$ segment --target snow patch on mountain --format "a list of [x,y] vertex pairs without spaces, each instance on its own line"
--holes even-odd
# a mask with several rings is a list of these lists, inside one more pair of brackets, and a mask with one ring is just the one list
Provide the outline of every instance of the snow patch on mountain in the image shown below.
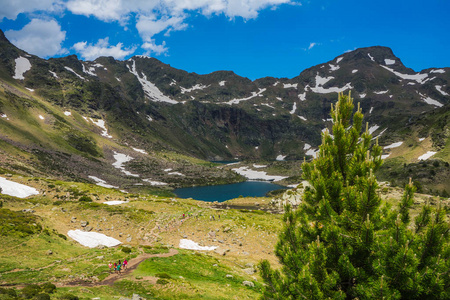
[[0,177],[0,187],[2,191],[0,192],[3,194],[12,196],[20,198],[25,198],[29,196],[36,195],[40,194],[39,193],[35,188],[12,181],[6,179],[2,177]]
[[87,79],[83,77],[77,73],[71,68],[66,66],[64,66],[65,69],[71,72],[77,76],[79,78],[83,80],[85,80]]
[[283,88],[297,88],[298,84],[299,83],[294,83],[296,84],[283,84]]
[[396,71],[392,69],[385,66],[380,66],[391,72],[397,76],[403,79],[409,80],[413,80],[418,82],[419,83],[424,83],[424,82],[428,76],[428,74],[427,73],[419,74],[421,73],[411,74],[404,74]]
[[382,94],[385,94],[389,91],[387,90],[385,91],[374,91],[375,94],[380,94],[378,95]]
[[342,62],[343,57],[338,57],[340,58],[337,58],[336,63],[338,64],[341,60]]
[[353,74],[359,71],[357,69],[353,69],[355,70],[352,70],[352,74]]
[[297,108],[297,104],[298,103],[294,102],[292,110],[291,109],[290,114],[294,114]]
[[316,86],[310,88],[312,92],[324,94],[335,92],[339,93],[344,91],[348,89],[352,89],[351,83],[347,83],[345,86],[340,88],[338,87],[323,88],[322,86],[334,78],[333,76],[327,77],[321,77],[318,73],[315,78],[316,82]]
[[445,73],[445,70],[443,69],[434,69],[436,70],[431,70],[430,73],[441,73],[441,74]]
[[329,93],[334,93],[332,92],[338,93],[342,92],[348,89],[352,89],[351,83],[347,83],[346,85],[340,88],[338,87],[333,87],[327,88],[319,87],[311,88],[312,91],[316,93],[326,94]]
[[375,125],[371,126],[368,130],[369,134],[371,134],[375,132],[379,127],[378,125]]
[[255,180],[274,181],[279,181],[284,179],[288,177],[283,176],[267,175],[267,172],[263,171],[257,171],[253,170],[248,167],[244,166],[245,167],[236,168],[232,169],[232,170],[241,175],[251,180]]
[[15,79],[22,80],[26,79],[24,77],[24,73],[31,69],[31,64],[29,60],[27,58],[23,57],[19,57],[15,59],[15,75],[12,77]]
[[369,58],[373,61],[375,62],[374,57],[371,56],[369,52],[368,54]]
[[126,170],[125,169],[124,164],[134,159],[134,158],[125,154],[119,153],[114,151],[114,156],[113,156],[116,161],[112,164],[115,168],[119,169],[128,176],[139,177],[139,175],[138,174],[134,174]]
[[225,86],[226,81],[220,81],[219,84],[219,86]]
[[442,90],[442,86],[438,85],[435,86],[435,87],[441,94],[445,96],[449,96],[449,94]]
[[384,60],[386,65],[391,65],[395,64],[395,60],[390,59],[386,59]]
[[396,142],[384,147],[383,149],[389,149],[396,148],[402,145],[403,143],[401,140],[400,142]]
[[201,246],[197,243],[191,240],[185,239],[180,239],[179,246],[180,249],[194,250],[199,251],[212,251],[219,247],[217,246]]
[[439,101],[433,99],[428,96],[426,96],[421,93],[418,94],[423,98],[421,99],[427,103],[427,104],[432,105],[439,107],[442,107],[443,105],[442,103],[438,102]]
[[341,67],[338,65],[329,64],[330,70],[331,71],[335,71],[339,69]]
[[102,245],[108,247],[113,247],[122,243],[118,240],[113,238],[97,232],[86,232],[78,229],[76,230],[69,230],[67,234],[68,236],[82,245],[90,248],[94,248]]
[[224,102],[224,104],[230,104],[228,105],[238,104],[239,102],[246,101],[258,96],[262,96],[262,92],[263,94],[266,90],[266,88],[262,88],[264,89],[259,89],[259,91],[257,92],[252,92],[252,95],[248,97],[239,99],[234,99],[227,102]]
[[329,81],[335,78],[336,77],[331,76],[327,77],[321,77],[318,73],[315,78],[316,83],[316,87],[321,86],[323,86],[325,84]]
[[[112,136],[108,134],[108,131],[105,125],[105,121],[101,119],[95,120],[91,118],[89,118],[93,124],[94,123],[97,126],[104,130],[103,131],[101,134],[103,136],[108,138],[112,138]],[[86,117],[85,119],[87,120]]]
[[131,147],[134,151],[144,154],[148,154],[145,150],[132,147]]
[[93,67],[88,66],[88,68],[86,68],[86,67],[83,63],[82,66],[83,72],[89,75],[93,76],[97,76],[97,74],[95,72],[95,68]]
[[141,179],[144,181],[149,183],[153,186],[163,186],[167,185],[167,183],[158,181],[156,181],[149,179]]
[[54,78],[59,79],[58,75],[54,72],[49,70],[49,71],[53,76]]
[[439,101],[433,99],[428,96],[427,97],[423,97],[422,100],[426,102],[427,104],[432,105],[439,107],[442,107],[443,105],[442,103],[438,102]]
[[428,151],[428,152],[418,157],[418,160],[426,160],[428,159],[437,153],[437,152],[432,151]]
[[305,101],[306,99],[306,92],[303,93],[298,95],[298,97],[301,101]]
[[139,75],[136,69],[136,63],[132,58],[131,60],[133,63],[131,67],[128,64],[127,66],[130,72],[131,73],[136,76],[136,77],[140,83],[144,91],[144,92],[149,99],[156,102],[163,102],[173,104],[177,104],[178,102],[164,95],[154,84],[147,80],[147,79],[146,75],[142,73],[142,77]]
[[280,155],[282,154],[278,155],[276,158],[276,161],[284,161],[286,157],[286,155]]
[[181,89],[181,93],[183,94],[191,92],[195,90],[201,90],[205,89],[209,87],[209,84],[208,86],[199,84],[197,84],[195,85],[190,88],[186,88],[180,87]]
[[104,180],[95,176],[89,176],[87,177],[95,181],[96,183],[96,185],[101,186],[107,188],[117,188],[119,187],[115,186],[109,184]]
[[305,154],[309,156],[314,156],[312,157],[316,158],[319,152],[319,150],[316,150],[312,148],[310,148]]

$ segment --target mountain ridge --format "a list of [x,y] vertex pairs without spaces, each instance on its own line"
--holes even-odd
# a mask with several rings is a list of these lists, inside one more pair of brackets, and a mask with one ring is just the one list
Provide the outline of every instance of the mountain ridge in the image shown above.
[[[151,158],[142,158],[139,166],[136,159],[126,163],[137,174],[167,179],[166,173],[155,170],[170,162],[156,162],[156,157],[165,151],[208,160],[287,160],[294,161],[313,156],[321,139],[320,133],[326,128],[331,129],[329,118],[330,104],[335,102],[337,93],[351,91],[356,101],[360,102],[373,135],[378,136],[382,145],[386,146],[401,141],[405,143],[397,148],[386,148],[385,153],[389,158],[406,157],[405,163],[414,163],[426,151],[436,151],[438,158],[448,162],[446,125],[440,129],[415,123],[423,114],[436,113],[444,116],[450,103],[450,68],[429,68],[418,72],[406,67],[390,48],[379,46],[362,48],[342,54],[327,62],[308,68],[292,79],[268,77],[253,80],[237,75],[231,71],[218,71],[203,75],[176,69],[154,58],[136,56],[120,62],[111,57],[100,57],[92,61],[80,61],[76,55],[45,60],[18,49],[5,39],[0,41],[0,74],[3,91],[0,96],[0,114],[20,117],[19,111],[27,114],[25,128],[32,124],[33,134],[27,129],[21,132],[4,118],[0,118],[0,125],[17,135],[12,140],[2,137],[4,143],[21,145],[22,149],[35,147],[47,153],[38,158],[40,168],[53,156],[57,161],[54,151],[79,155],[73,161],[74,178],[89,180],[85,170],[89,163],[75,167],[76,161],[93,159],[98,168],[114,174],[109,181],[119,185],[121,172],[106,165],[113,162],[118,149],[131,155],[133,147],[145,150]],[[217,176],[207,173],[216,179],[206,179],[211,183],[224,181],[223,176],[236,180],[243,180],[229,174]],[[181,185],[190,185],[197,181],[191,172],[190,180],[181,180]],[[414,148],[414,156],[403,155],[410,145]],[[141,185],[141,180],[128,175],[127,180]],[[49,146],[49,151],[36,146],[45,142]],[[23,136],[34,135],[42,138],[30,138],[24,142]],[[418,139],[430,137],[427,146]],[[19,99],[28,98],[26,105]],[[417,126],[423,136],[414,131]],[[36,114],[47,112],[47,116]],[[171,185],[178,185],[173,179]]]

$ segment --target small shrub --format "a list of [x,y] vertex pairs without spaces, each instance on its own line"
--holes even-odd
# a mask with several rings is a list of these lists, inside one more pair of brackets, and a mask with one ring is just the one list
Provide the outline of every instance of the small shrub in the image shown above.
[[169,281],[165,279],[158,279],[156,283],[161,285],[165,285],[169,283]]
[[49,282],[45,283],[44,282],[41,286],[41,288],[44,293],[51,294],[55,292],[56,288],[57,287],[53,284]]
[[51,299],[49,295],[44,293],[42,293],[37,295],[32,299],[35,300],[49,300]]
[[131,251],[131,248],[123,247],[122,246],[121,251],[128,254],[131,253],[132,249]]
[[59,297],[59,299],[64,300],[78,300],[80,299],[76,296],[72,294],[66,293],[68,294],[65,294]]
[[0,295],[2,295],[2,297],[0,297],[0,299],[13,299],[17,298],[17,294],[16,290],[12,289],[0,288]]
[[31,284],[31,285],[26,286],[22,289],[21,293],[23,298],[27,299],[31,299],[40,293],[41,290],[39,286],[35,284]]
[[58,233],[57,235],[61,238],[65,240],[67,240],[67,237],[63,234]]
[[89,196],[85,196],[85,195],[79,198],[80,203],[81,202],[93,202],[93,201]]
[[157,277],[163,279],[172,279],[172,278],[169,274],[165,273],[159,273],[154,275]]

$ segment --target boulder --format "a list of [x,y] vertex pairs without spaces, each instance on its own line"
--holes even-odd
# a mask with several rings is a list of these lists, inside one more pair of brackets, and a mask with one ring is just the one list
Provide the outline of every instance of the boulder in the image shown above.
[[256,271],[253,267],[251,268],[249,268],[243,269],[244,272],[249,275],[252,275],[257,272]]
[[254,287],[255,286],[253,282],[249,281],[244,281],[241,283],[245,286]]

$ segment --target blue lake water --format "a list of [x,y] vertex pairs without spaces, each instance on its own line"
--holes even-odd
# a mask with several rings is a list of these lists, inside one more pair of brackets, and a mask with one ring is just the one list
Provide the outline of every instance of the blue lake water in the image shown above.
[[264,197],[269,191],[286,188],[284,187],[273,183],[258,181],[248,181],[240,183],[222,185],[206,186],[194,187],[175,189],[173,192],[180,198],[191,198],[196,200],[209,201],[211,202],[216,201],[221,202],[240,197],[238,196],[249,197]]

